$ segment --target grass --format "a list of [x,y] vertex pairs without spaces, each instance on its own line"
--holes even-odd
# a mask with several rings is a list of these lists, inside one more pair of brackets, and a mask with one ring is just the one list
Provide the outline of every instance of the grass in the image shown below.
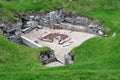
[[[120,78],[120,63],[119,65],[120,59],[119,60],[120,54],[120,50],[119,45],[120,47],[120,40],[119,42],[120,36],[120,27],[119,29],[120,21],[120,16],[119,18],[120,10],[120,1],[118,0],[78,0],[71,2],[67,0],[35,0],[38,2],[33,2],[33,0],[19,0],[19,2],[7,2],[3,0],[1,0],[0,3],[0,14],[2,14],[2,16],[0,16],[0,20],[3,21],[17,21],[15,17],[13,16],[17,13],[20,13],[30,11],[35,12],[33,11],[38,11],[47,12],[62,7],[70,13],[89,17],[96,21],[98,20],[103,24],[106,31],[108,32],[109,36],[107,37],[96,37],[86,41],[82,45],[77,47],[72,50],[72,54],[75,54],[75,61],[73,65],[64,66],[64,67],[47,68],[41,65],[39,60],[39,56],[40,52],[46,50],[50,50],[47,48],[35,49],[29,48],[12,43],[0,36],[0,80],[52,80],[67,80],[65,79],[72,80],[119,80]],[[115,32],[118,34],[114,37],[112,37],[113,32]]]

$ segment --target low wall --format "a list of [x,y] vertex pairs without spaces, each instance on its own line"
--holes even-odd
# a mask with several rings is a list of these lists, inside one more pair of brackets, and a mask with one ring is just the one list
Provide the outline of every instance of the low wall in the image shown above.
[[26,45],[32,48],[38,48],[42,47],[42,46],[38,44],[24,36],[21,36],[22,42]]
[[62,29],[71,30],[78,31],[87,32],[88,31],[88,27],[76,25],[74,25],[67,23],[62,23],[60,24],[56,24],[54,25],[54,29]]

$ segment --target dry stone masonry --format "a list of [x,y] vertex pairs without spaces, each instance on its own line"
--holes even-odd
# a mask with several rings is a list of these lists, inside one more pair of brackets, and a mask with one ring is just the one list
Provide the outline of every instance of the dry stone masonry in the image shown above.
[[0,27],[3,32],[3,36],[10,40],[11,41],[15,42],[19,42],[21,39],[21,24],[18,23],[14,28],[8,29],[7,30],[7,26],[5,24],[1,24]]
[[57,62],[58,61],[55,56],[54,53],[54,51],[51,51],[47,52],[49,51],[44,52],[46,51],[40,53],[40,62],[44,65],[54,62]]
[[[103,36],[104,35],[104,31],[102,25],[100,25],[94,22],[90,19],[86,17],[83,17],[74,15],[70,15],[66,13],[61,9],[59,10],[53,11],[48,13],[48,14],[41,16],[30,16],[29,19],[28,17],[26,21],[22,21],[23,22],[22,31],[22,32],[26,33],[30,31],[35,28],[41,28],[46,27],[54,29],[66,29],[70,30],[79,31],[87,32]],[[23,20],[23,16],[22,19]]]
[[[3,36],[10,40],[11,41],[18,43],[20,42],[27,43],[24,45],[26,45],[33,48],[38,48],[42,46],[40,45],[38,45],[38,41],[33,41],[23,36],[21,36],[21,33],[25,34],[30,32],[34,29],[36,29],[36,32],[39,29],[45,28],[49,28],[53,30],[54,29],[64,29],[74,31],[80,31],[94,34],[102,36],[105,36],[105,33],[103,28],[102,25],[96,23],[90,19],[86,17],[74,15],[71,15],[65,12],[61,9],[60,9],[47,13],[49,14],[39,15],[29,15],[31,16],[20,15],[21,22],[15,25],[15,24],[12,26],[10,26],[4,23],[0,23],[0,32],[2,32]],[[62,45],[63,44],[71,39],[68,35],[56,33],[50,33],[40,38],[40,40],[46,41],[49,42],[53,42],[53,43]],[[45,52],[41,53],[40,58],[41,63],[44,65],[54,62],[58,62],[58,61],[55,55],[54,56],[54,51],[49,51],[51,52]],[[74,59],[73,58],[70,54],[66,54],[65,56],[64,54],[65,65],[69,64],[73,64]],[[64,46],[63,47],[69,46],[69,44]],[[10,27],[9,29],[7,28]],[[69,0],[71,1],[73,0]]]
[[43,15],[38,15],[40,16],[36,15],[38,16],[33,15],[26,17],[28,16],[22,15],[20,17],[21,21],[21,25],[20,23],[14,26],[13,25],[11,29],[7,29],[7,27],[11,27],[6,24],[2,23],[0,24],[0,28],[3,32],[3,35],[8,39],[12,41],[17,42],[18,39],[19,41],[21,31],[23,33],[27,33],[31,31],[36,28],[39,29],[43,28],[44,27],[55,29],[66,29],[76,31],[81,31],[90,33],[98,35],[103,36],[105,35],[102,25],[97,24],[90,19],[89,18],[75,15],[71,15],[64,12],[63,9],[58,9],[60,10],[56,10],[48,13],[49,14]]

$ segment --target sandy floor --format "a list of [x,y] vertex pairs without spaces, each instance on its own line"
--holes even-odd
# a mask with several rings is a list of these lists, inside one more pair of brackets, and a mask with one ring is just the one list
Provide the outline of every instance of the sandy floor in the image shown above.
[[[53,29],[55,30],[51,29],[46,28],[42,29],[37,30],[39,31],[34,30],[29,33],[25,34],[22,35],[25,36],[30,39],[33,40],[37,40],[38,41],[40,45],[45,46],[47,46],[54,50],[55,50],[55,55],[60,62],[64,63],[64,55],[69,53],[73,48],[78,46],[86,40],[95,36],[95,35],[87,33],[73,31],[67,30],[61,30]],[[65,34],[71,37],[71,40],[67,42],[62,45],[52,43],[48,42],[40,41],[42,40],[38,39],[44,35],[49,34],[50,33],[58,33]]]

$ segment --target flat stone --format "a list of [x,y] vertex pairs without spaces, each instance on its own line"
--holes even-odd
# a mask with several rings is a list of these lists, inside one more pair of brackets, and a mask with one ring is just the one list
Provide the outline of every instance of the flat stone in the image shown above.
[[63,66],[65,65],[59,62],[53,62],[51,63],[50,63],[44,66],[49,67],[55,67],[59,66]]
[[83,24],[86,18],[84,17],[78,17],[75,19],[75,23],[80,25],[84,25]]

